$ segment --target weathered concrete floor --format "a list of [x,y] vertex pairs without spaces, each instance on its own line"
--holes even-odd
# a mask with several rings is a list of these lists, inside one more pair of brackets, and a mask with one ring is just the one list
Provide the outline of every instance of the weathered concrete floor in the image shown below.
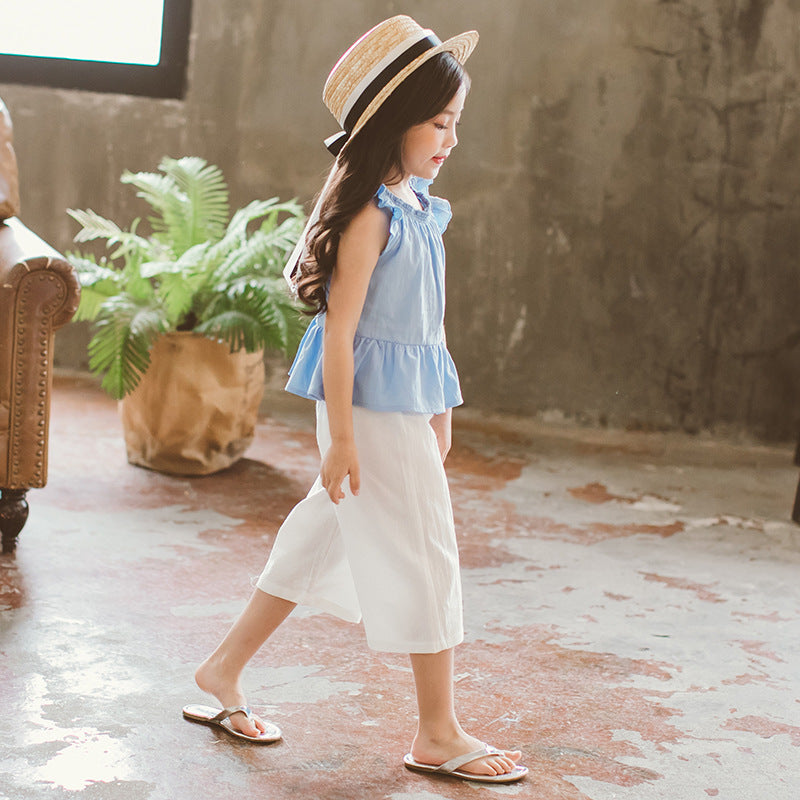
[[465,725],[489,742],[522,748],[532,773],[524,783],[497,790],[410,774],[400,764],[414,730],[412,680],[405,657],[370,653],[359,628],[307,610],[293,615],[254,661],[246,680],[252,704],[283,727],[286,739],[276,746],[253,748],[181,719],[181,705],[204,700],[192,681],[193,668],[217,642],[248,597],[250,577],[259,574],[278,524],[313,479],[317,462],[309,420],[283,408],[262,422],[248,458],[221,475],[198,479],[171,478],[127,465],[114,404],[83,379],[58,380],[52,407],[50,485],[29,495],[31,514],[15,559],[0,559],[0,745],[0,798],[46,798],[195,800],[202,797],[434,800],[500,796],[546,800],[705,800],[794,800],[800,791],[800,592],[798,578],[800,530],[787,520],[797,476],[789,448],[739,447],[682,437],[479,424],[462,414],[448,468],[461,541],[468,641],[458,649],[458,703]]

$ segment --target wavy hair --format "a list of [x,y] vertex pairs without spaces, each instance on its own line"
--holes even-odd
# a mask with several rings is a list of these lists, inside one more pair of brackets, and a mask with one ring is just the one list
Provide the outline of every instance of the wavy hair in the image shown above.
[[313,315],[327,310],[327,289],[336,264],[340,236],[354,217],[373,197],[382,183],[389,178],[405,178],[402,166],[402,145],[405,134],[410,128],[434,118],[444,110],[463,84],[469,90],[469,78],[463,67],[451,53],[443,52],[431,58],[410,74],[388,97],[354,137],[347,142],[337,158],[329,185],[324,192],[319,219],[309,231],[303,257],[299,263],[298,298],[311,308],[305,313]]

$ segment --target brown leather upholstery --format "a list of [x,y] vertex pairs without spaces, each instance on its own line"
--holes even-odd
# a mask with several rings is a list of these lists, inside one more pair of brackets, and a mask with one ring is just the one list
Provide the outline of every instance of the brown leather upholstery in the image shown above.
[[47,479],[47,448],[53,356],[53,332],[71,319],[77,308],[80,292],[76,273],[66,260],[8,212],[19,213],[18,178],[12,143],[10,120],[0,100],[0,526],[3,536],[3,552],[13,550],[18,532],[14,527],[22,527],[27,510],[24,500],[25,489],[44,487]]

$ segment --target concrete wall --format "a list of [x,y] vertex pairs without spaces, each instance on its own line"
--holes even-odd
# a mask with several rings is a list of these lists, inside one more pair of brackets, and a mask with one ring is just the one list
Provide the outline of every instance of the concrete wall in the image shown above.
[[[378,0],[195,0],[188,96],[185,101],[162,101],[0,84],[0,90],[15,120],[25,221],[64,250],[76,228],[63,209],[86,206],[126,223],[142,210],[117,180],[124,169],[154,169],[162,155],[198,154],[223,167],[237,203],[274,194],[311,199],[329,162],[319,141],[337,127],[319,99],[324,78],[341,51],[368,26],[393,13],[407,12],[445,37],[474,26],[483,38],[469,65],[474,83],[460,129],[461,143],[435,188],[453,201],[455,217],[448,235],[448,332],[469,405],[494,410],[568,417],[591,423],[630,427],[744,430],[765,437],[791,437],[797,433],[800,380],[800,283],[796,258],[800,241],[800,105],[800,0],[409,0],[403,4]],[[78,328],[61,335],[60,362],[80,365],[86,333]]]

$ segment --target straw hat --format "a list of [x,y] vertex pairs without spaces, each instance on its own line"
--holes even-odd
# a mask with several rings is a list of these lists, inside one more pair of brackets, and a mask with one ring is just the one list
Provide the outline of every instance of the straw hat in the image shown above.
[[328,76],[323,91],[323,101],[344,130],[326,140],[326,146],[336,155],[349,137],[354,136],[373,115],[387,98],[407,76],[435,55],[448,51],[463,65],[477,44],[479,36],[476,31],[468,31],[443,42],[430,30],[424,29],[409,16],[398,15],[382,22],[363,35],[343,54]]

